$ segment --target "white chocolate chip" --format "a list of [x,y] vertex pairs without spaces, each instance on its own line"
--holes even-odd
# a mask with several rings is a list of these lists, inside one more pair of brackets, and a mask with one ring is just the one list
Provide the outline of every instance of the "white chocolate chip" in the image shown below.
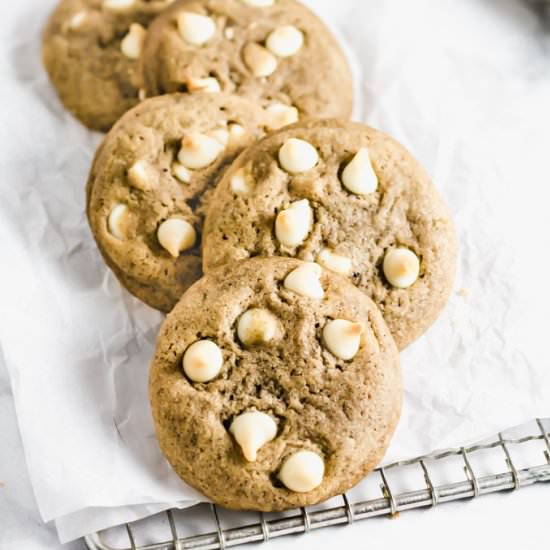
[[116,12],[126,12],[130,10],[134,7],[136,0],[103,0],[102,4],[103,8]]
[[309,143],[303,140],[294,138],[289,138],[279,150],[279,161],[283,169],[292,174],[302,173],[313,169],[317,164],[319,160],[319,156],[317,150]]
[[125,238],[124,226],[128,210],[127,206],[124,204],[118,204],[113,207],[110,213],[108,219],[108,228],[110,233],[116,238],[120,240],[124,240]]
[[230,27],[226,27],[224,31],[224,37],[228,40],[233,40],[234,36],[235,36],[235,32],[234,28]]
[[417,255],[407,248],[394,248],[387,251],[384,258],[383,267],[384,274],[389,283],[396,288],[405,289],[413,285],[419,277],[420,269],[420,261]]
[[185,183],[191,183],[191,174],[189,170],[179,162],[174,162],[172,165],[172,173],[180,182]]
[[267,129],[272,131],[277,130],[283,127],[296,122],[299,120],[299,113],[297,108],[280,103],[275,103],[265,108],[266,120],[266,124]]
[[347,257],[339,255],[330,250],[325,248],[319,254],[316,261],[322,266],[331,271],[342,275],[349,276],[352,270],[352,260]]
[[271,32],[266,41],[266,47],[274,54],[279,57],[284,58],[289,57],[294,55],[302,48],[304,41],[303,33],[295,27],[290,25],[278,27]]
[[278,62],[275,56],[262,46],[256,43],[248,43],[243,50],[243,58],[245,63],[255,77],[267,77],[274,73],[278,65]]
[[187,168],[192,170],[205,168],[211,164],[221,155],[225,148],[216,138],[199,133],[190,133],[182,139],[182,146],[178,154],[178,159],[181,164]]
[[307,198],[293,203],[285,210],[281,211],[276,218],[275,227],[275,234],[278,241],[285,246],[294,247],[301,245],[306,239],[311,229],[313,220],[313,213]]
[[147,93],[145,89],[142,88],[138,90],[138,98],[140,102],[145,101],[143,100],[147,99]]
[[164,10],[164,9],[176,1],[174,0],[144,0],[149,3],[155,12]]
[[248,138],[248,133],[246,129],[242,125],[235,123],[231,123],[229,126],[229,140],[230,144],[237,145],[241,143]]
[[72,30],[78,30],[83,25],[87,18],[87,12],[85,11],[79,11],[72,16],[69,21],[69,28]]
[[252,308],[245,312],[239,319],[237,327],[237,334],[241,342],[246,346],[251,346],[266,343],[270,341],[275,337],[277,330],[277,322],[271,313],[265,310],[257,308]]
[[148,190],[155,187],[158,184],[159,176],[158,172],[145,160],[137,160],[128,171],[128,177],[131,185],[136,188],[142,190]]
[[361,342],[361,336],[363,332],[363,328],[361,324],[348,321],[347,320],[337,319],[327,323],[323,330],[323,340],[328,350],[337,357],[344,360],[349,360],[353,359],[359,350]]
[[320,281],[322,270],[318,264],[312,263],[306,263],[293,271],[285,278],[284,285],[285,288],[302,296],[314,299],[322,299],[324,296],[324,291]]
[[243,168],[241,168],[233,175],[230,181],[231,190],[238,196],[245,196],[249,195],[253,191],[253,187],[249,180],[246,176],[245,172]]
[[171,254],[174,258],[178,258],[180,253],[193,247],[196,241],[196,231],[190,223],[180,218],[171,218],[161,223],[157,231],[157,238],[161,246]]
[[216,24],[212,18],[201,14],[186,12],[182,12],[177,16],[178,29],[180,34],[185,41],[191,45],[200,46],[212,39],[216,32]]
[[191,345],[186,351],[183,358],[183,367],[184,371],[191,381],[202,383],[213,380],[219,373],[223,365],[223,357],[221,349],[213,342],[209,340],[200,340]]
[[275,0],[241,0],[241,2],[249,6],[254,7],[266,7],[271,6],[273,5]]
[[228,129],[224,128],[218,128],[210,132],[210,136],[217,140],[218,142],[224,146],[224,148],[228,146],[230,136],[229,133]]
[[130,25],[129,33],[121,40],[121,52],[127,57],[131,59],[138,59],[140,58],[146,34],[145,28],[139,24],[135,23]]
[[218,80],[213,77],[201,78],[197,78],[191,77],[187,79],[186,84],[187,88],[190,93],[195,93],[199,92],[206,93],[217,93],[221,92],[221,87]]
[[277,434],[277,424],[270,416],[264,413],[254,411],[241,414],[234,419],[229,430],[241,448],[244,455],[247,461],[252,462],[256,460],[258,451],[261,447],[275,438]]
[[279,478],[288,489],[294,492],[303,493],[310,492],[319,486],[323,480],[325,467],[323,459],[316,453],[309,451],[298,451],[289,457],[284,463],[279,473]]
[[360,148],[350,163],[347,165],[342,174],[342,183],[351,192],[358,195],[365,195],[373,193],[378,189],[378,179],[376,174],[373,169],[368,150],[365,148]]

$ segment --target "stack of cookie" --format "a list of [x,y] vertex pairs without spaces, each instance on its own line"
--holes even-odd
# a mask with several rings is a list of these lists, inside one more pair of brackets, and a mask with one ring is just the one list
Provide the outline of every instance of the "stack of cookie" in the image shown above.
[[352,78],[345,57],[326,26],[295,0],[63,0],[52,16],[43,40],[45,64],[64,104],[90,128],[109,131],[96,153],[87,186],[87,214],[100,252],[123,286],[147,304],[169,314],[162,326],[150,375],[150,396],[160,447],[179,476],[216,502],[235,509],[280,510],[317,503],[352,487],[381,460],[400,415],[402,392],[398,352],[427,330],[442,310],[451,291],[456,261],[456,239],[448,211],[422,168],[402,146],[377,130],[348,121],[352,107]]

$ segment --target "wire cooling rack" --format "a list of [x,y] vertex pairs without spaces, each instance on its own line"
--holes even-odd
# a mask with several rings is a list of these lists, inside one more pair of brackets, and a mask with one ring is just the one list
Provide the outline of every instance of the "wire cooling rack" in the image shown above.
[[[361,486],[362,490],[344,494],[320,507],[306,508],[283,514],[255,514],[255,521],[245,523],[250,514],[242,513],[230,513],[215,506],[203,504],[195,508],[182,511],[171,510],[151,518],[88,536],[84,540],[89,550],[215,550],[272,539],[338,525],[350,525],[357,521],[384,515],[394,517],[403,511],[439,505],[448,502],[479,497],[486,494],[518,489],[550,480],[550,419],[537,419],[518,428],[510,429],[476,445],[445,450],[409,460],[400,461],[373,471]],[[185,533],[199,517],[202,524],[209,518],[210,528],[205,532]],[[369,483],[379,494],[374,498],[360,498]],[[234,527],[225,526],[224,516],[232,514]]]

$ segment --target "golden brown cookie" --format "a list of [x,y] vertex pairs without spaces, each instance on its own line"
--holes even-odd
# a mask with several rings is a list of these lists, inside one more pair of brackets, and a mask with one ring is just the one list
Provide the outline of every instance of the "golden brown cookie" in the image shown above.
[[145,43],[143,59],[145,85],[148,96],[172,92],[190,92],[205,90],[215,93],[219,90],[272,101],[276,106],[280,104],[295,108],[301,117],[335,117],[350,118],[353,102],[352,75],[344,54],[329,30],[312,12],[295,0],[252,1],[248,0],[178,0],[152,24]]
[[43,36],[43,61],[52,82],[64,106],[91,130],[107,131],[122,114],[138,103],[142,82],[139,60],[147,28],[152,19],[170,4],[173,0],[61,0],[49,20]]
[[218,186],[206,220],[203,239],[203,267],[206,272],[220,265],[256,256],[288,256],[318,263],[348,278],[371,297],[381,310],[399,348],[403,348],[419,336],[434,322],[447,300],[452,288],[456,265],[457,244],[454,229],[447,209],[421,166],[399,143],[376,130],[359,124],[330,120],[314,121],[289,127],[267,137],[246,151],[237,159]]
[[402,397],[398,352],[389,331],[374,303],[344,278],[313,265],[289,258],[267,258],[243,261],[212,271],[188,290],[162,325],[150,374],[150,396],[158,441],[163,452],[180,477],[218,504],[234,509],[281,510],[315,504],[349,489],[375,467],[382,458],[399,419]]
[[200,250],[203,218],[212,189],[224,170],[243,149],[265,134],[265,125],[270,119],[261,105],[239,96],[198,94],[193,95],[173,94],[147,100],[125,114],[106,137],[98,150],[89,177],[87,195],[87,212],[91,228],[103,257],[124,286],[141,300],[162,311],[170,311],[185,290],[202,275]]

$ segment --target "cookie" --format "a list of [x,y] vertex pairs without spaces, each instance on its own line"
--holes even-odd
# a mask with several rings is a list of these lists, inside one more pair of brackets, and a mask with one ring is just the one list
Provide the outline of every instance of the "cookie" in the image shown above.
[[383,319],[373,302],[348,281],[313,264],[289,258],[260,258],[222,266],[193,285],[166,319],[160,331],[150,374],[150,398],[158,440],[163,453],[181,478],[215,502],[228,508],[268,511],[281,510],[314,504],[350,489],[380,462],[400,416],[402,389],[397,348]]
[[87,214],[92,231],[102,255],[120,281],[129,291],[154,308],[167,312],[171,310],[185,290],[201,276],[201,245],[202,223],[213,187],[224,170],[243,149],[263,136],[272,118],[261,105],[242,97],[220,94],[214,97],[208,94],[173,94],[146,100],[123,116],[100,145],[89,176],[87,192]]
[[139,60],[147,28],[152,19],[170,4],[173,0],[62,0],[51,15],[43,36],[43,61],[50,78],[63,104],[84,124],[92,130],[107,131],[122,114],[138,103],[142,81]]
[[316,262],[347,278],[371,297],[380,309],[400,349],[405,347],[419,336],[433,323],[445,304],[452,289],[456,264],[457,246],[455,232],[447,209],[421,166],[399,143],[376,130],[359,124],[330,120],[295,125],[269,136],[241,155],[220,182],[205,224],[203,240],[203,266],[206,272],[220,265],[255,256],[287,256]]
[[150,96],[171,92],[222,91],[273,101],[275,111],[282,105],[293,108],[303,118],[312,116],[349,118],[352,112],[353,96],[352,76],[346,59],[339,45],[328,29],[312,12],[295,0],[179,0],[154,21],[145,42],[143,58],[143,69],[146,93]]

